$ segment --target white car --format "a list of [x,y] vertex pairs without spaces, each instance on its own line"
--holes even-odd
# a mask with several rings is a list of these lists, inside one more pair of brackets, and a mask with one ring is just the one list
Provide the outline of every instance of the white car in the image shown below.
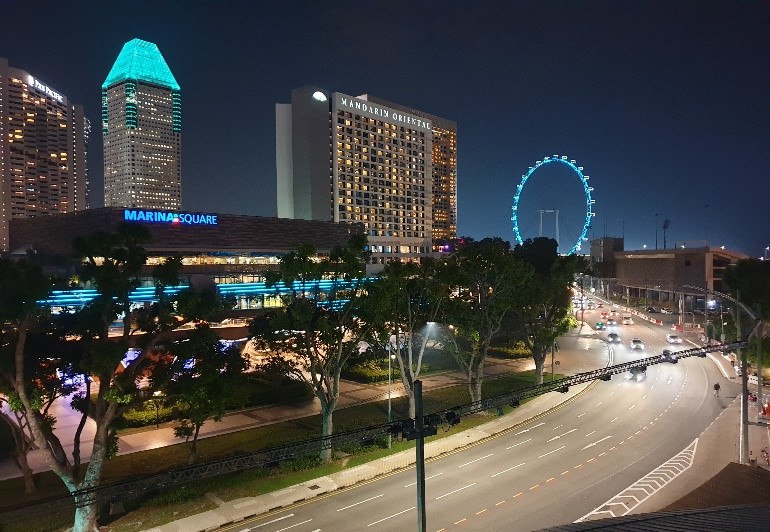
[[667,333],[666,338],[668,344],[682,344],[682,338],[675,334],[668,334]]
[[624,315],[622,318],[622,324],[625,325],[631,325],[634,323],[632,317],[629,315]]
[[641,339],[637,338],[633,338],[631,341],[630,345],[630,349],[635,350],[644,350],[645,348],[644,344]]

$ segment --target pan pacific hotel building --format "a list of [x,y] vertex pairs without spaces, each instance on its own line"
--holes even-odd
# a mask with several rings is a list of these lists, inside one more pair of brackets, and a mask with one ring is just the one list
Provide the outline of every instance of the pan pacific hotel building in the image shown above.
[[432,254],[434,240],[456,238],[456,123],[366,95],[356,97],[312,87],[293,89],[291,104],[276,104],[277,213],[279,218],[315,220],[363,224],[372,254],[371,269],[375,270],[394,260],[417,261]]

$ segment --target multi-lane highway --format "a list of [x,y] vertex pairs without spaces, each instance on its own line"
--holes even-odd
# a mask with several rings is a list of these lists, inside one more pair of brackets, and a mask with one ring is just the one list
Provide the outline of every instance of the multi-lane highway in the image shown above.
[[[638,382],[619,375],[608,382],[601,382],[565,406],[537,418],[493,439],[426,464],[426,497],[427,531],[504,529],[531,530],[568,523],[582,517],[688,446],[720,413],[724,401],[714,396],[710,386],[718,380],[725,384],[710,360],[694,357],[672,364],[651,365],[644,380]],[[417,517],[414,468],[347,489],[335,492],[229,528],[233,530],[285,531],[416,530]],[[657,354],[666,346],[665,329],[639,321],[632,325],[619,325],[596,334],[601,338],[614,331],[621,335],[622,343],[613,345],[614,364]],[[631,337],[642,338],[647,348],[643,351],[629,349]],[[600,310],[585,312],[586,322],[594,323]]]

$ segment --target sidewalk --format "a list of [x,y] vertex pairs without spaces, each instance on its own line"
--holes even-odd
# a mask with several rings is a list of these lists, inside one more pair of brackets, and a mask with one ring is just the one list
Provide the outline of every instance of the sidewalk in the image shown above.
[[[314,415],[320,413],[320,403],[316,399],[300,404],[259,407],[227,415],[219,422],[209,421],[201,428],[200,439]],[[556,371],[563,374],[574,374],[605,366],[607,362],[606,351],[602,350],[588,357],[584,343],[595,337],[594,331],[588,326],[572,332],[561,339],[557,359],[560,363]],[[119,455],[128,454],[175,444],[182,443],[183,440],[174,436],[172,423],[167,423],[158,428],[150,428],[121,435],[119,439]],[[387,399],[387,384],[363,384],[342,380],[338,409],[369,402]],[[71,410],[66,399],[55,403],[57,419],[56,432],[63,444],[66,452],[71,456],[73,436],[81,415]],[[531,358],[512,360],[488,358],[485,368],[486,379],[508,374],[534,370],[534,362]],[[422,377],[424,391],[428,391],[468,383],[462,372],[446,372]],[[83,463],[89,460],[96,425],[89,419],[83,432],[81,450]],[[0,462],[0,480],[22,476],[12,459],[5,459]],[[41,451],[31,451],[28,456],[29,463],[35,473],[50,470]],[[390,394],[393,398],[403,396],[405,392],[400,380],[393,380]],[[566,399],[563,395],[559,394],[561,400]],[[546,363],[550,369],[550,359]]]

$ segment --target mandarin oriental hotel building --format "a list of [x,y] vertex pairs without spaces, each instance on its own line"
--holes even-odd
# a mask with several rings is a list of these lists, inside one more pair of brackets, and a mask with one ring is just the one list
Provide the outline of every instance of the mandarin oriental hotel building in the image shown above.
[[416,261],[431,254],[433,215],[433,125],[429,118],[369,100],[366,95],[355,97],[312,87],[292,90],[292,104],[276,104],[277,213],[280,218],[332,221],[342,223],[362,223],[369,241],[373,270],[393,260]]
[[[304,244],[314,245],[318,257],[327,255],[335,244],[344,245],[352,235],[363,233],[363,225],[304,220],[291,220],[268,217],[143,209],[105,207],[66,214],[11,220],[10,237],[12,254],[22,256],[32,252],[48,264],[64,263],[58,258],[72,256],[72,239],[99,231],[114,232],[120,224],[137,224],[148,228],[151,240],[144,245],[149,256],[143,271],[143,284],[134,300],[138,303],[152,301],[155,296],[151,275],[152,268],[170,256],[182,258],[182,285],[215,286],[220,294],[234,297],[236,309],[259,309],[282,306],[283,302],[277,289],[265,285],[265,273],[278,268],[281,256]],[[57,306],[75,305],[88,302],[79,298],[88,296],[90,286],[83,291],[75,290],[61,296],[68,301]],[[77,273],[74,269],[64,273],[70,275]]]

